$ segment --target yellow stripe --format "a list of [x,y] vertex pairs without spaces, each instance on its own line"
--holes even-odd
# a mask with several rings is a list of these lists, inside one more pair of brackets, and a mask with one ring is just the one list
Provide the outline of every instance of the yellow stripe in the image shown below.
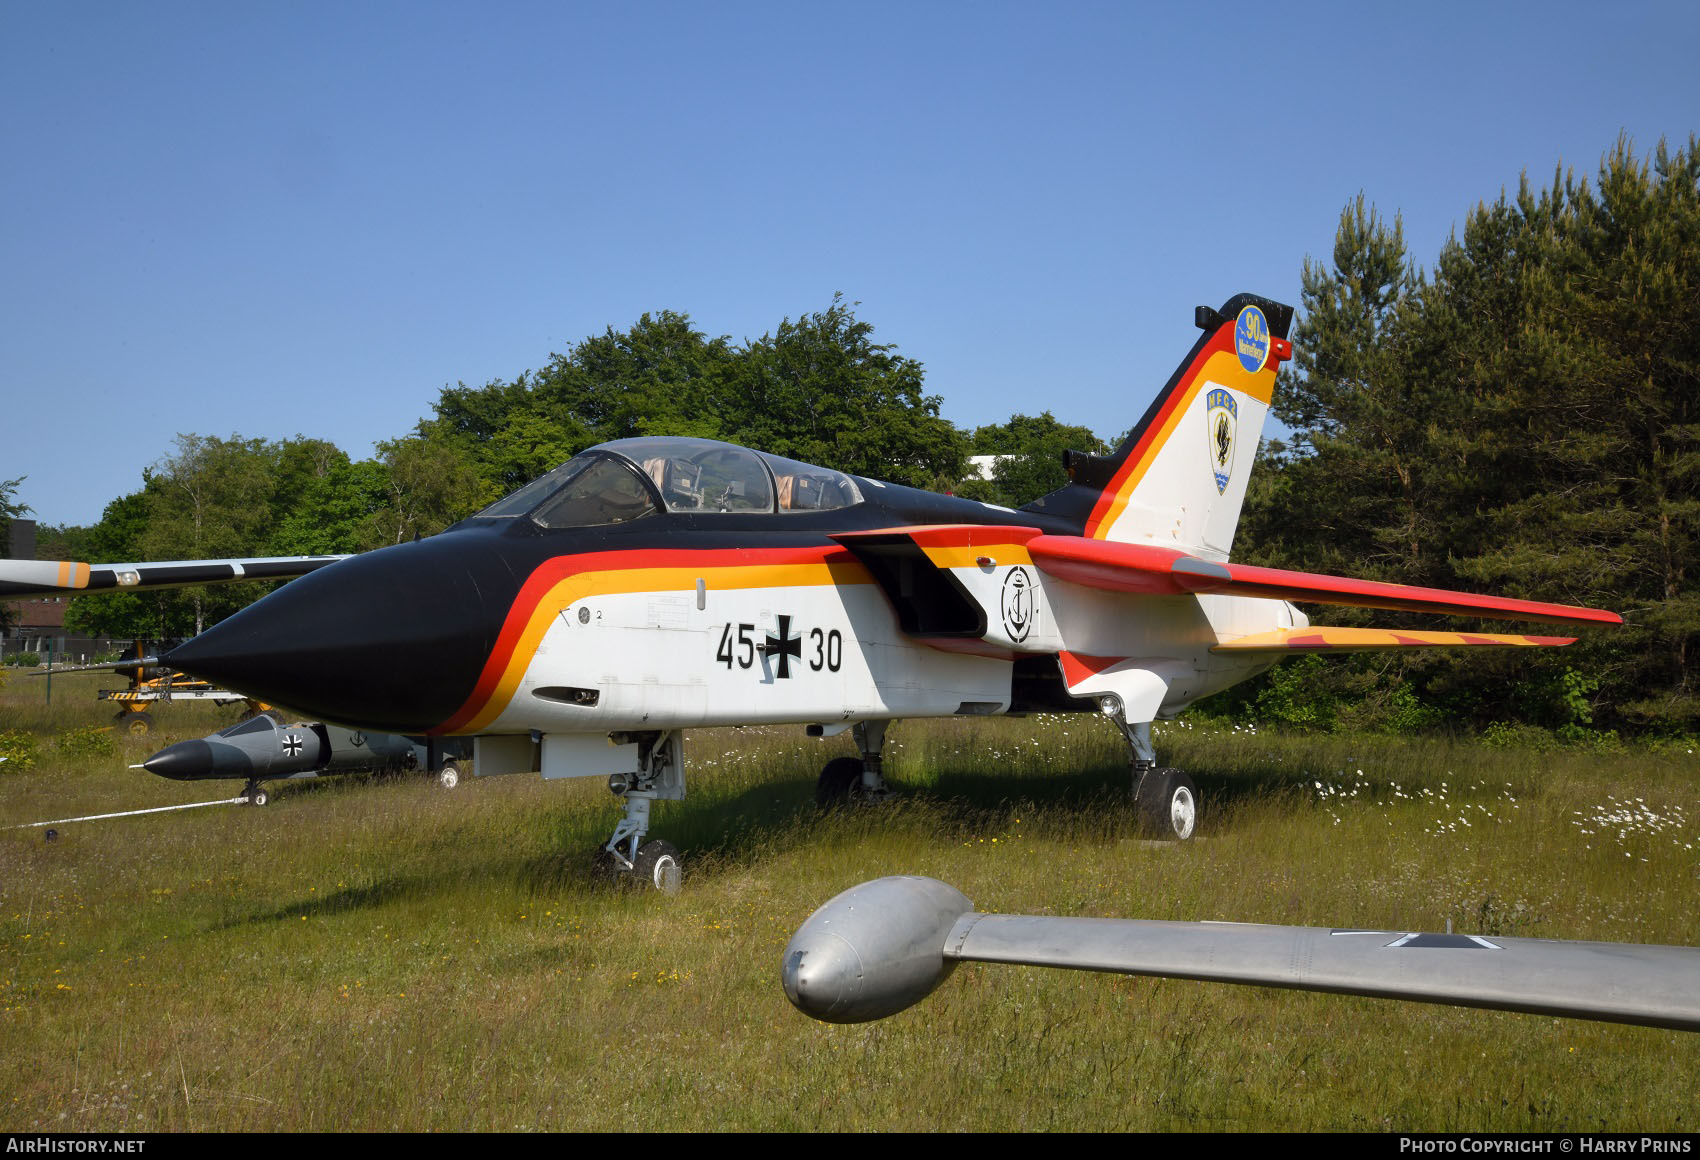
[[[1269,652],[1326,649],[1338,651],[1388,650],[1418,647],[1543,647],[1563,638],[1544,638],[1518,634],[1471,633],[1453,631],[1395,630],[1337,627],[1310,627],[1277,630],[1245,636],[1212,647],[1211,652]],[[1305,643],[1292,644],[1295,638]]]
[[1024,544],[1010,543],[986,544],[970,547],[927,547],[922,549],[930,562],[940,569],[977,568],[979,557],[990,557],[998,566],[1033,565],[1030,555]]
[[872,578],[859,563],[820,564],[640,569],[576,574],[558,583],[539,599],[491,697],[473,718],[455,732],[465,734],[480,733],[501,715],[513,698],[553,618],[575,602],[586,597],[620,595],[638,592],[694,592],[697,578],[705,578],[713,590],[811,586],[832,587],[872,583]]

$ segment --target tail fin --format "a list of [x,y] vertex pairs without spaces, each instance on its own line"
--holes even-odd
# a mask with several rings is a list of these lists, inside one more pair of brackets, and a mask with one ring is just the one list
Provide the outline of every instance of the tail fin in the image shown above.
[[1210,559],[1227,560],[1280,364],[1292,355],[1288,335],[1293,308],[1248,294],[1239,294],[1216,310],[1199,306],[1194,319],[1203,333],[1139,422],[1112,455],[1104,457],[1068,452],[1069,485],[1023,508],[1076,521],[1087,538],[1173,547]]

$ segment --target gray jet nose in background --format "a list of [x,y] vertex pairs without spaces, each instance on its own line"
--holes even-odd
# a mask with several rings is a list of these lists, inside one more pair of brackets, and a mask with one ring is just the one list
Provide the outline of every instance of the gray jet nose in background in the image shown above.
[[301,723],[284,725],[268,714],[260,714],[209,736],[175,743],[141,762],[142,768],[159,776],[179,780],[232,779],[256,780],[319,768],[324,757],[322,740],[315,730]]

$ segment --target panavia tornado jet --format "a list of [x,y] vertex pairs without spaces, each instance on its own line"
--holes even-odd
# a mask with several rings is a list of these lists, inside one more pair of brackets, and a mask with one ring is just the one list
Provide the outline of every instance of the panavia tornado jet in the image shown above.
[[[861,755],[828,763],[818,784],[821,798],[885,793],[880,757],[888,725],[900,718],[1079,710],[1107,716],[1125,736],[1142,813],[1170,837],[1189,838],[1198,817],[1198,791],[1185,772],[1160,767],[1148,726],[1297,652],[1431,647],[1558,646],[1568,637],[1313,626],[1293,601],[1527,621],[1621,623],[1607,611],[1232,564],[1232,541],[1279,364],[1290,357],[1290,307],[1245,294],[1195,316],[1202,335],[1113,456],[1069,455],[1067,485],[1018,511],[894,485],[703,438],[633,438],[600,444],[440,535],[337,561],[237,562],[241,573],[310,572],[162,657],[164,663],[327,721],[404,735],[474,738],[475,774],[540,771],[544,778],[607,777],[626,809],[605,849],[618,866],[659,882],[677,869],[676,850],[649,836],[651,803],[684,796],[685,729],[751,723],[795,723],[820,736],[851,730]],[[221,562],[199,562],[190,581],[142,565],[72,566],[57,588],[112,575],[138,584],[200,582]]]

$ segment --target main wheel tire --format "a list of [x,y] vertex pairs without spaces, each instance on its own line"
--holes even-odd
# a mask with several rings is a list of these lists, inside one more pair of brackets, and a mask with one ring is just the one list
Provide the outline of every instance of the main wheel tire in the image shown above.
[[1141,781],[1136,791],[1136,805],[1145,828],[1153,836],[1165,840],[1184,841],[1194,837],[1201,812],[1200,799],[1196,784],[1183,770],[1172,768],[1150,770]]
[[862,787],[863,763],[858,757],[841,757],[828,761],[817,780],[816,795],[817,806],[829,808],[844,804],[858,796]]
[[678,850],[669,841],[654,839],[643,844],[639,849],[632,872],[634,882],[641,886],[646,885],[658,890],[669,891],[676,889],[681,868]]
[[137,712],[123,711],[118,715],[119,728],[128,735],[135,737],[145,737],[152,729],[154,721],[150,713],[143,711]]
[[451,790],[457,787],[461,779],[461,775],[458,765],[452,761],[444,763],[437,773],[437,782],[442,788]]

